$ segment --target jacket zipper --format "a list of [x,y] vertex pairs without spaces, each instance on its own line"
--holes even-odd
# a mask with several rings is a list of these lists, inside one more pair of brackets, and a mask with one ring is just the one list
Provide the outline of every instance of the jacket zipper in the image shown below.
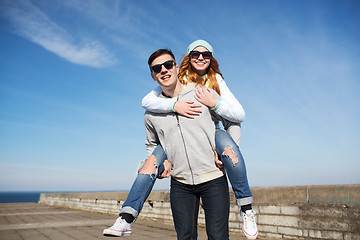
[[177,122],[180,132],[182,140],[184,147],[187,160],[190,172],[192,177],[192,182],[194,186],[195,182],[194,184],[194,178],[192,169],[190,163],[187,150],[186,147],[185,141],[183,135],[182,129],[180,125],[178,113],[175,113],[176,115]]

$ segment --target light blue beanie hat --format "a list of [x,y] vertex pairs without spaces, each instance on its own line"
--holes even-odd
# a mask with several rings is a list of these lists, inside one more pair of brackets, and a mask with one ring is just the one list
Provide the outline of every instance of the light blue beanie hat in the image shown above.
[[196,47],[201,46],[202,46],[208,49],[208,51],[210,51],[213,55],[213,49],[211,45],[207,42],[204,40],[197,40],[193,42],[188,46],[187,50],[187,54],[188,54],[196,48]]

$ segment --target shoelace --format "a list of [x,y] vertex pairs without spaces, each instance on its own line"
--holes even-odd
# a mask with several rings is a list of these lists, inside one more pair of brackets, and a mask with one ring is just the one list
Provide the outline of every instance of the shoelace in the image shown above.
[[249,227],[250,223],[252,228],[253,227],[254,229],[255,225],[255,217],[253,213],[249,214],[249,215],[245,213],[244,215],[246,220],[247,221],[244,221],[246,225],[246,227]]
[[117,226],[121,225],[124,220],[125,219],[119,218],[115,221],[115,222],[113,226],[111,227],[114,228]]

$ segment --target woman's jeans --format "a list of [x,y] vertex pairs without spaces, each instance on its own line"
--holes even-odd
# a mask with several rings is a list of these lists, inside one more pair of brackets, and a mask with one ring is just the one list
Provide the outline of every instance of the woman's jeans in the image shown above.
[[[221,130],[217,130],[215,134],[215,141],[217,153],[221,155],[221,160],[223,163],[228,177],[237,200],[237,205],[242,206],[250,204],[253,202],[253,198],[248,182],[245,163],[241,153],[238,145],[234,141],[228,132]],[[231,149],[228,149],[236,155],[232,157],[224,153],[227,147]]]
[[229,230],[228,226],[229,220],[229,211],[230,205],[228,183],[226,177],[222,175],[222,177],[197,185],[190,185],[181,183],[172,178],[171,181],[170,200],[174,224],[178,240],[190,240],[197,239],[198,215],[199,211],[200,197],[202,202],[202,208],[204,208],[207,237],[211,240],[224,240],[229,239]]
[[[245,164],[239,148],[228,133],[223,130],[216,130],[215,137],[216,149],[220,156],[225,168],[228,177],[237,200],[237,205],[242,206],[253,203],[252,194],[249,187],[247,177]],[[163,164],[167,157],[161,145],[158,145],[152,154],[155,156],[157,169],[153,174],[138,174],[134,182],[126,200],[119,213],[128,213],[133,215],[135,219],[136,219],[152,189],[157,177],[164,171]],[[226,148],[230,148],[235,156],[231,157],[227,154],[223,154]]]
[[150,194],[157,177],[161,174],[164,170],[163,162],[167,159],[167,157],[161,145],[158,145],[153,152],[152,155],[154,155],[156,159],[155,166],[156,164],[157,168],[153,174],[144,174],[138,173],[136,178],[131,188],[126,200],[122,206],[120,213],[127,213],[131,214],[136,219],[142,208],[144,203]]

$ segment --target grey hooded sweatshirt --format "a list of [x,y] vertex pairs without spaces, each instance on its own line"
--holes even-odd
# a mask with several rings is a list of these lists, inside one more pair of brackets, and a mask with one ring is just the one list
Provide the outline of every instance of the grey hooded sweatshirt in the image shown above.
[[[190,100],[201,105],[201,109],[202,113],[192,119],[182,116],[176,113],[158,113],[146,112],[144,118],[147,138],[146,143],[148,155],[151,154],[158,144],[161,144],[172,166],[172,172],[171,176],[176,180],[184,184],[197,185],[220,177],[224,175],[223,171],[216,166],[215,161],[215,125],[209,108],[201,104],[194,97],[195,84],[190,83],[185,86],[183,90],[178,96],[178,100]],[[220,96],[215,93],[216,97]],[[165,97],[163,94],[159,96]]]

